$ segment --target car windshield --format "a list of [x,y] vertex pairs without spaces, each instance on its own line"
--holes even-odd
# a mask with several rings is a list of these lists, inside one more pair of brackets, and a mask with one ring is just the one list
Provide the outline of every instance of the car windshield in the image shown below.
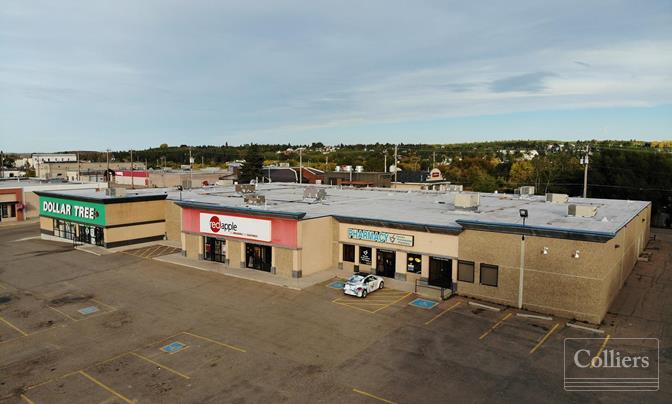
[[356,275],[351,276],[348,281],[348,282],[355,283],[361,282],[364,278],[364,276],[356,274]]

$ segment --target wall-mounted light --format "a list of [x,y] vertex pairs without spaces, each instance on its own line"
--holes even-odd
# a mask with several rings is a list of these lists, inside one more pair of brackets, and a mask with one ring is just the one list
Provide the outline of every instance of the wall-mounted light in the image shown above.
[[573,258],[577,259],[581,256],[579,256],[580,251],[579,250],[575,250],[575,251],[572,255]]
[[542,254],[544,255],[548,255],[549,253],[549,248],[547,247],[543,247]]

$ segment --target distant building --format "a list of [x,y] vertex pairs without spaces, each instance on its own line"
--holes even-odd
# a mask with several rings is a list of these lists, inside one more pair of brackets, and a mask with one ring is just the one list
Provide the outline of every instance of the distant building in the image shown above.
[[[267,166],[262,169],[263,181],[267,183],[270,182],[295,183],[320,184],[324,182],[324,171],[309,167],[303,167],[301,171],[299,167],[279,166]],[[302,173],[302,178],[299,182],[299,172]]]
[[391,185],[392,188],[401,189],[430,190],[445,191],[451,185],[451,181],[445,181],[440,170],[434,169],[430,171],[398,171],[394,182],[394,173],[393,175],[393,181]]
[[360,172],[349,170],[351,171],[342,171],[326,172],[324,175],[324,184],[331,185],[337,185],[357,187],[382,187],[389,188],[391,185],[393,174],[391,173],[379,172]]
[[[103,178],[108,167],[108,162],[45,162],[35,165],[36,177],[40,179],[64,179],[69,180],[69,173],[87,173],[87,177],[94,177],[97,175]],[[131,170],[131,162],[109,162],[109,169],[113,171],[126,170]],[[134,162],[133,165],[134,170],[142,171],[146,169],[144,162]]]

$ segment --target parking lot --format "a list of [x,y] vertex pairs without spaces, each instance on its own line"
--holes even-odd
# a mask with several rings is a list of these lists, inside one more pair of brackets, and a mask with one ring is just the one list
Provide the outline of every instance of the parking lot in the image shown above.
[[[465,402],[517,401],[576,402],[672,402],[669,338],[671,330],[672,241],[658,240],[652,262],[640,262],[598,334],[566,325],[569,319],[525,317],[511,308],[487,309],[459,296],[440,302],[421,302],[416,295],[387,287],[362,299],[346,296],[329,281],[298,291],[163,263],[150,259],[151,249],[135,254],[120,253],[98,256],[75,250],[70,245],[25,238],[38,234],[36,225],[0,229],[0,401],[13,403],[144,402],[344,402],[360,403]],[[660,370],[661,383],[659,392],[566,392],[563,387],[563,344],[566,338],[603,338],[585,342],[598,352],[613,343],[608,338],[655,336],[661,338]]]

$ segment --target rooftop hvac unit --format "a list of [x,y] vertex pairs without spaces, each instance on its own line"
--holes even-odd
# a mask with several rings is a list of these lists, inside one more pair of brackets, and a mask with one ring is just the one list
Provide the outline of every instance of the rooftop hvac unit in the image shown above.
[[352,172],[353,168],[351,165],[347,165],[344,167],[344,171],[348,172]]
[[568,201],[568,195],[566,194],[550,193],[546,193],[546,202],[554,203],[559,204],[567,203]]
[[326,190],[321,188],[310,186],[312,187],[307,187],[303,192],[303,199],[306,200],[318,202],[324,200],[326,197]]
[[256,192],[256,184],[236,184],[235,187],[235,192],[241,194],[245,195],[246,194],[251,194],[255,192]]
[[459,193],[455,195],[454,206],[457,208],[470,209],[474,209],[479,207],[480,201],[480,193]]
[[335,169],[336,172],[340,172],[341,170],[341,166],[336,166]]
[[124,188],[106,188],[105,190],[106,196],[115,197],[122,197],[126,195],[126,189]]
[[463,190],[463,185],[452,184],[448,184],[446,188],[448,192],[462,192]]
[[265,196],[264,195],[252,194],[246,194],[242,197],[244,197],[244,203],[248,205],[262,206],[266,204]]
[[360,173],[362,173],[364,170],[363,166],[356,166],[355,168],[355,172]]
[[535,194],[535,187],[533,186],[523,186],[518,188],[518,194],[521,196],[530,196]]
[[569,204],[568,207],[568,215],[576,217],[592,217],[596,216],[597,212],[597,207],[589,205],[585,205]]

